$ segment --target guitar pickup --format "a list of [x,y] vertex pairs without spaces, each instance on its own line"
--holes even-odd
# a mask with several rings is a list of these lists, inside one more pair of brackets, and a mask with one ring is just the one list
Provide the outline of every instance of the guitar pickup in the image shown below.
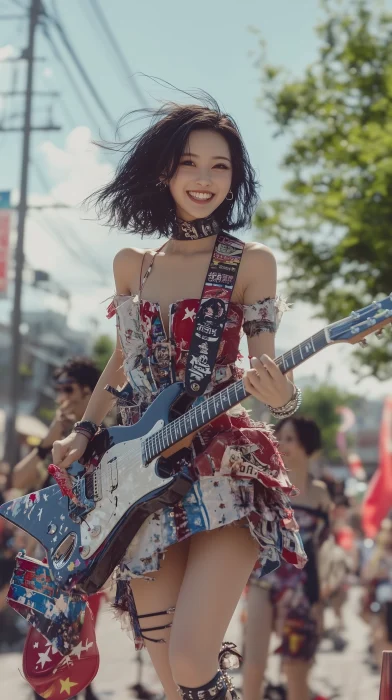
[[110,476],[110,487],[111,493],[118,488],[118,477],[117,458],[115,457],[109,461],[107,467],[108,465]]

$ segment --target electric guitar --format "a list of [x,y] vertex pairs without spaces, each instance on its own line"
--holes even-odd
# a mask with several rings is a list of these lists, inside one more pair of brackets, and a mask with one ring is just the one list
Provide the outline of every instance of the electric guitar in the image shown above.
[[[173,472],[170,457],[192,441],[194,434],[201,428],[248,396],[241,379],[204,400],[190,407],[191,399],[185,395],[183,385],[175,383],[159,394],[137,424],[130,426],[118,426],[103,430],[90,442],[82,463],[74,462],[68,470],[72,483],[71,498],[64,496],[60,487],[55,485],[6,503],[0,507],[0,515],[26,531],[39,541],[46,550],[49,569],[56,584],[65,591],[74,587],[90,595],[100,589],[124,555],[128,546],[144,521],[149,515],[167,505],[174,505],[187,493],[193,482],[186,469]],[[392,322],[392,294],[353,313],[349,317],[329,325],[275,360],[283,374],[295,368],[327,346],[340,342],[357,343],[373,332],[380,334],[383,327]]]

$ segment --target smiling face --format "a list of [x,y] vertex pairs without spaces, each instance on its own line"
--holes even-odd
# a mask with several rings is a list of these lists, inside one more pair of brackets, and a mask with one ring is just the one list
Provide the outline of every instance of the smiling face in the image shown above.
[[217,132],[206,130],[197,130],[190,133],[188,143],[175,174],[169,184],[170,191],[176,204],[176,211],[177,217],[186,221],[207,217],[213,213],[225,199],[230,189],[232,177],[232,167],[229,147],[224,137]]

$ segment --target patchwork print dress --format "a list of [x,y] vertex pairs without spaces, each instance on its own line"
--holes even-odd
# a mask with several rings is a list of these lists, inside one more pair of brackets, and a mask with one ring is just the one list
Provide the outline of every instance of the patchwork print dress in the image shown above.
[[[253,422],[243,407],[237,407],[215,420],[198,433],[191,446],[191,458],[182,456],[182,468],[191,469],[196,480],[189,492],[176,506],[165,508],[147,518],[132,542],[117,573],[118,577],[116,607],[122,611],[128,611],[137,649],[142,648],[143,642],[129,582],[132,577],[153,578],[168,547],[197,533],[225,526],[245,518],[251,533],[259,545],[259,575],[263,576],[277,568],[283,560],[299,568],[305,566],[306,558],[289,499],[296,491],[289,481],[281,458],[268,428],[263,424]],[[132,405],[120,408],[124,424],[136,423],[158,394],[173,381],[183,381],[187,356],[199,303],[198,299],[185,299],[172,304],[169,313],[169,336],[164,332],[159,303],[141,300],[139,296],[116,296],[110,305],[108,316],[115,315],[124,356],[124,370],[133,390]],[[242,333],[275,332],[287,304],[280,298],[263,300],[253,305],[230,304],[216,364],[206,397],[241,377],[242,371],[236,364]]]
[[295,516],[299,526],[301,536],[308,559],[306,567],[301,570],[293,568],[285,560],[280,567],[262,579],[263,574],[261,564],[257,562],[249,583],[258,585],[269,592],[269,598],[272,605],[276,632],[281,638],[281,644],[275,652],[287,659],[295,659],[305,661],[313,661],[317,648],[319,638],[317,621],[314,612],[314,607],[320,600],[320,591],[317,558],[317,552],[329,533],[328,514],[319,508],[314,508],[303,505],[295,505]]

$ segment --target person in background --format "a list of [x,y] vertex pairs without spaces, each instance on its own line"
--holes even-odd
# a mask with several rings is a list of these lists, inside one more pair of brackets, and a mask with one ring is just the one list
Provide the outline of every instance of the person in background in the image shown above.
[[[47,467],[51,460],[51,453],[54,441],[66,437],[71,431],[75,422],[82,418],[92,393],[100,376],[100,372],[92,361],[86,357],[72,357],[61,367],[56,369],[53,375],[55,386],[57,408],[55,416],[49,428],[47,434],[38,447],[35,448],[14,467],[12,478],[13,487],[27,492],[33,490],[44,488],[54,483],[51,476],[47,472]],[[93,609],[94,617],[97,616],[101,596],[97,594],[91,598],[90,605]],[[85,700],[97,700],[91,685],[85,689]],[[34,697],[37,700],[41,697],[35,693]]]
[[277,652],[282,656],[284,672],[287,678],[288,700],[309,700],[308,676],[314,658],[322,628],[322,610],[318,555],[320,547],[328,535],[330,507],[331,503],[327,488],[323,482],[315,480],[310,476],[310,458],[322,448],[320,431],[315,421],[302,417],[291,417],[280,420],[275,429],[284,463],[301,494],[292,500],[295,515],[308,559],[308,563],[302,571],[283,563],[279,569],[260,580],[255,569],[251,577],[248,593],[248,606],[245,633],[243,677],[243,700],[259,700],[268,656],[270,638],[273,628],[281,638],[282,642]]
[[55,387],[57,408],[55,416],[46,435],[38,446],[19,462],[15,465],[12,476],[12,487],[27,491],[43,488],[51,483],[46,470],[48,464],[51,459],[51,452],[54,441],[61,439],[70,433],[75,422],[81,419],[100,375],[99,371],[92,361],[86,357],[72,357],[63,366],[55,370],[53,376]]

